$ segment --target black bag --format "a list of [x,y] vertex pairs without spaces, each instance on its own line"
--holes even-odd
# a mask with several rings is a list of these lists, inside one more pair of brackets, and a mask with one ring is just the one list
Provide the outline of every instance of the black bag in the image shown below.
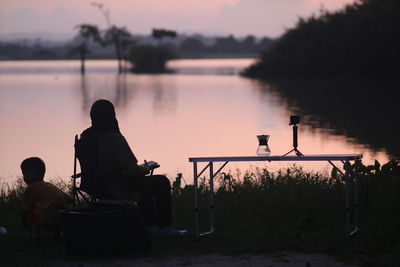
[[87,208],[72,209],[59,211],[64,229],[64,235],[66,252],[71,253],[87,255],[107,255],[131,251],[145,251],[151,248],[151,242],[145,230],[145,226],[139,212],[138,208],[134,203],[126,201],[102,201],[96,202]]

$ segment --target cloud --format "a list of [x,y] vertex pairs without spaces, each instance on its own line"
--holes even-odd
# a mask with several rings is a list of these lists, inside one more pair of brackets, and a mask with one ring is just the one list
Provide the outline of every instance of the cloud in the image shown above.
[[340,8],[344,4],[355,0],[204,0],[78,0],[0,0],[0,33],[23,32],[30,33],[34,31],[64,33],[72,33],[72,28],[79,23],[88,23],[95,24],[102,28],[106,27],[105,19],[99,10],[91,5],[92,2],[103,2],[110,11],[112,23],[121,26],[125,26],[134,33],[149,33],[153,27],[162,27],[175,29],[179,32],[190,32],[244,35],[251,34],[262,36],[277,36],[284,32],[285,28],[293,26],[300,16],[308,16],[314,12],[318,12],[321,2],[328,9]]
[[267,35],[274,36],[278,36],[284,31],[285,27],[289,27],[296,21],[298,16],[304,13],[305,9],[305,0],[299,0],[295,1],[291,0],[242,0],[234,5],[226,6],[221,9],[220,23],[224,25],[228,29],[244,34],[248,33],[252,33],[263,36]]
[[36,28],[40,28],[42,24],[42,18],[38,12],[31,8],[19,8],[10,14],[6,15],[7,19],[5,20],[6,26],[7,26],[14,29],[14,31],[26,31],[26,29],[30,29],[34,24]]
[[60,31],[65,32],[66,32],[71,30],[74,26],[83,22],[82,18],[79,11],[74,7],[72,6],[58,5],[52,8],[49,12],[45,19],[47,24],[50,25],[54,25],[52,26]]
[[293,27],[300,17],[307,17],[314,13],[318,13],[322,3],[324,8],[331,11],[342,7],[347,3],[355,2],[352,0],[268,0],[241,0],[236,3],[223,6],[220,11],[219,20],[217,25],[223,25],[227,32],[245,35],[251,33],[261,36],[269,35],[273,37],[281,35],[287,28]]

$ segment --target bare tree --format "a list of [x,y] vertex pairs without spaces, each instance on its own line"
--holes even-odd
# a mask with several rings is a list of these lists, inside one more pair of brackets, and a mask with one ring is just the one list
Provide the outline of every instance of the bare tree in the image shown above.
[[77,46],[73,48],[73,51],[79,52],[80,53],[81,63],[81,74],[85,74],[85,63],[86,55],[89,51],[88,46],[87,48],[89,40],[90,41],[101,42],[102,40],[101,38],[99,29],[95,25],[85,24],[80,24],[74,27],[78,29],[78,35],[81,39],[81,43]]
[[120,74],[122,71],[122,62],[124,58],[124,52],[128,43],[132,36],[131,35],[125,27],[118,27],[114,25],[105,31],[105,35],[104,39],[105,39],[107,43],[111,43],[114,45],[118,62],[118,70]]

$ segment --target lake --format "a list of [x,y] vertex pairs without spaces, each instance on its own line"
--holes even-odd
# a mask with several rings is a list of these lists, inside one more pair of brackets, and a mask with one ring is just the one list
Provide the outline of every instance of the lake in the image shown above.
[[[192,177],[192,167],[187,157],[202,156],[254,156],[258,145],[256,134],[270,134],[269,145],[273,155],[282,155],[292,149],[292,129],[289,125],[289,117],[297,107],[269,84],[240,77],[237,73],[256,60],[252,59],[199,59],[195,60],[175,60],[168,64],[173,73],[152,75],[128,73],[117,75],[117,62],[112,60],[99,61],[91,60],[87,62],[87,74],[83,76],[79,73],[80,61],[0,61],[0,178],[7,181],[13,181],[20,175],[19,164],[23,159],[33,156],[41,157],[45,161],[47,169],[46,177],[67,180],[73,170],[73,150],[74,136],[90,126],[89,110],[93,102],[102,97],[114,102],[121,131],[126,138],[139,161],[154,160],[160,163],[159,173],[166,173],[171,180],[179,173],[183,173],[185,181],[190,184]],[[376,158],[383,163],[389,159],[384,149],[372,149],[370,145],[318,122],[318,116],[309,116],[299,127],[299,150],[304,154],[363,153],[365,163],[372,163]],[[293,163],[229,163],[225,170],[245,170],[258,166],[275,170],[293,165]],[[330,171],[329,163],[297,163],[306,169],[323,172]]]

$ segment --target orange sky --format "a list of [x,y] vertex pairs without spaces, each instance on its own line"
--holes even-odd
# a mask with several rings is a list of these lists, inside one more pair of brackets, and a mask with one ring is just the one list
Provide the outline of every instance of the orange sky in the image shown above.
[[72,35],[74,25],[81,23],[92,23],[102,27],[106,26],[105,20],[100,11],[91,5],[92,1],[105,4],[110,11],[111,21],[120,26],[126,26],[132,33],[149,33],[153,27],[162,27],[174,29],[181,33],[232,34],[236,36],[244,36],[248,34],[277,37],[287,28],[293,26],[299,16],[308,16],[313,13],[318,13],[321,3],[327,10],[335,10],[341,8],[348,3],[354,2],[354,0],[145,0],[34,0],[0,0],[0,36],[12,33],[55,33],[63,35]]

